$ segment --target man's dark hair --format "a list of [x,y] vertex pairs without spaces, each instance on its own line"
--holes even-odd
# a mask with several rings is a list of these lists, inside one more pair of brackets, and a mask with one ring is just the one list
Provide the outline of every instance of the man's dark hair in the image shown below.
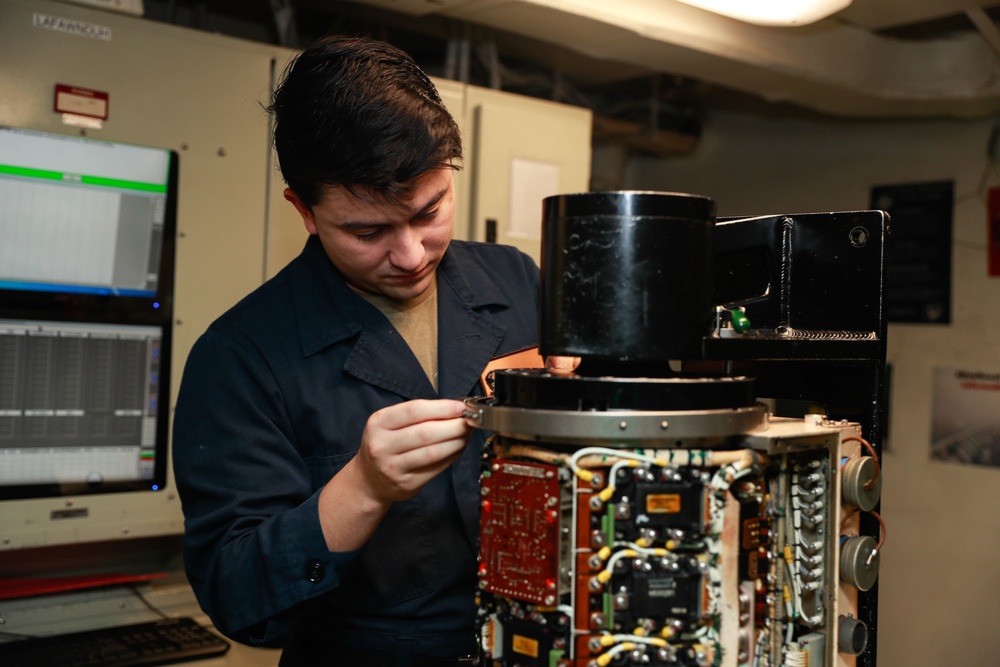
[[461,136],[457,125],[445,107],[433,83],[406,53],[388,44],[369,38],[326,36],[303,51],[289,65],[268,109],[274,117],[274,144],[284,181],[309,208],[320,202],[323,185],[342,185],[357,197],[373,193],[394,202],[407,194],[407,182],[434,167],[458,168],[454,161],[462,158]]

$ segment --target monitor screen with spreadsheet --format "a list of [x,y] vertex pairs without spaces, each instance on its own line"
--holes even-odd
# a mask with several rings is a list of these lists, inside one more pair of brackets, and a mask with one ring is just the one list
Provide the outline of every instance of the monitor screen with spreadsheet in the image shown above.
[[0,500],[163,489],[167,476],[167,426],[172,322],[174,237],[176,226],[177,155],[173,151],[78,137],[0,127]]
[[160,327],[139,325],[7,320],[0,319],[0,418],[0,486],[29,486],[53,484],[88,485],[97,488],[118,482],[137,481],[152,483],[155,478],[161,336]]
[[0,223],[3,236],[0,245],[0,288],[60,292],[151,296],[156,294],[167,201],[171,156],[169,151],[74,137],[8,129],[0,132]]

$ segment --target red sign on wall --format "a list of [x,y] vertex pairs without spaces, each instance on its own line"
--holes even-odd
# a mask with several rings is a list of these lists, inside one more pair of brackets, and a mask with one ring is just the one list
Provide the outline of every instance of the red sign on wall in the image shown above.
[[1000,187],[989,188],[988,195],[987,243],[988,273],[990,277],[1000,277]]
[[104,120],[108,119],[109,93],[63,84],[56,84],[55,88],[54,105],[54,111]]

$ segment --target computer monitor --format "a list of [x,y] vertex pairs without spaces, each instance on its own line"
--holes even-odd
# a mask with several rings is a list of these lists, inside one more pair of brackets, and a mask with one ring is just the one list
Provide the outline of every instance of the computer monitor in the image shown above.
[[169,395],[178,155],[170,150],[18,129],[0,127],[0,500],[42,498],[162,490],[167,482]]
[[170,191],[171,151],[75,137],[3,128],[0,132],[0,229],[3,233],[0,248],[0,289],[156,297]]

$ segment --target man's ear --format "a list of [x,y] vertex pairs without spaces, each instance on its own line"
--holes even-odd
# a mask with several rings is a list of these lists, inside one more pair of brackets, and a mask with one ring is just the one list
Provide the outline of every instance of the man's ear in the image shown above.
[[285,199],[293,205],[302,218],[305,226],[308,232],[313,235],[317,234],[317,228],[314,216],[310,207],[305,204],[293,190],[286,188],[283,193]]

